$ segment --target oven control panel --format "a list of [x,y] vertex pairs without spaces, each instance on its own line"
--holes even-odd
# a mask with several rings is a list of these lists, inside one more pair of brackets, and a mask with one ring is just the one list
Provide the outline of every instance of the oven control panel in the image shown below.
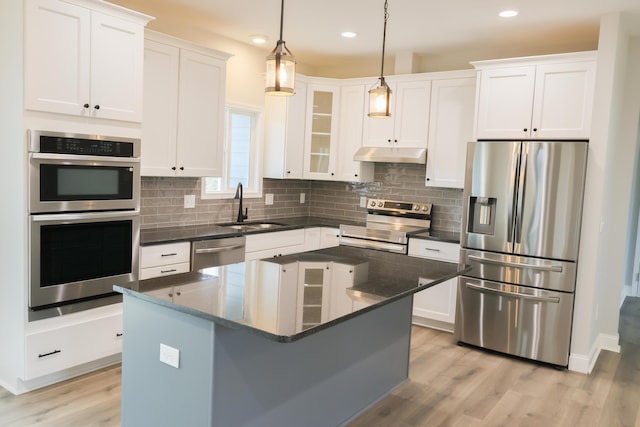
[[431,215],[432,203],[395,201],[382,199],[369,199],[367,206],[369,212],[387,213],[391,215],[395,214],[397,215],[410,214]]

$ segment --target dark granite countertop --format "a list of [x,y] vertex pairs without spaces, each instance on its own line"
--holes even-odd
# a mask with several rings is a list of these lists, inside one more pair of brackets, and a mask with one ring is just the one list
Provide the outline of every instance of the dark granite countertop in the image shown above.
[[[234,223],[194,225],[167,227],[152,229],[142,229],[140,235],[140,245],[144,246],[160,244],[220,238],[262,233],[317,227],[331,227],[338,228],[341,224],[361,226],[366,226],[364,221],[347,220],[343,219],[307,216],[246,221],[249,223],[255,222],[275,223],[276,227],[241,231],[228,227]],[[460,243],[460,232],[432,230],[409,233],[409,237],[418,239],[435,240],[453,243]]]
[[220,238],[262,233],[282,231],[315,227],[333,227],[338,228],[341,224],[364,225],[363,222],[330,218],[304,216],[302,217],[297,217],[275,218],[263,220],[256,220],[246,221],[247,224],[260,222],[277,224],[275,227],[269,228],[244,231],[236,230],[230,227],[234,223],[194,225],[167,227],[152,229],[143,229],[140,233],[140,245],[142,246],[189,241],[195,241],[216,238]]
[[[141,281],[138,291],[114,287],[118,292],[236,329],[242,329],[278,342],[292,342],[330,327],[353,317],[455,277],[467,269],[452,263],[410,257],[403,255],[351,247],[341,246],[270,259],[250,261],[183,274]],[[335,316],[327,315],[320,324],[305,329],[296,321],[285,322],[281,319],[296,319],[299,298],[295,297],[299,289],[305,289],[297,280],[298,274],[294,271],[295,280],[287,280],[282,277],[288,265],[297,261],[308,267],[317,261],[319,269],[326,269],[327,262],[358,266],[361,273],[363,268],[367,272],[359,278],[350,275],[342,280],[339,276],[326,291],[338,293],[322,302],[330,304],[327,311],[334,312],[331,305],[336,298],[353,306],[350,310]]]

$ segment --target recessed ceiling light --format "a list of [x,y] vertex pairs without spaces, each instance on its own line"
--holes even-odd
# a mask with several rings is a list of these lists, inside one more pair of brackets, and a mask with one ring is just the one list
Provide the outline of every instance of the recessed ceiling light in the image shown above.
[[357,36],[357,33],[349,31],[346,31],[341,33],[342,37],[347,38],[353,38]]
[[514,10],[507,10],[500,12],[499,15],[501,17],[507,18],[512,17],[514,17],[518,15],[518,12]]
[[268,36],[264,35],[256,34],[250,36],[251,41],[256,44],[264,44],[267,42],[268,38]]

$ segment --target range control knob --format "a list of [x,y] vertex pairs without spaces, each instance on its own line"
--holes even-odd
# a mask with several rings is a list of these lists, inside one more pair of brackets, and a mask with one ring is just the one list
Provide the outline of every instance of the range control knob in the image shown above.
[[371,201],[370,204],[371,207],[375,207],[376,203],[375,201]]
[[383,202],[378,202],[378,207],[383,207]]
[[416,211],[419,211],[420,208],[419,205],[414,205],[413,209]]
[[428,211],[428,207],[426,205],[422,207],[422,211],[426,211],[424,212]]

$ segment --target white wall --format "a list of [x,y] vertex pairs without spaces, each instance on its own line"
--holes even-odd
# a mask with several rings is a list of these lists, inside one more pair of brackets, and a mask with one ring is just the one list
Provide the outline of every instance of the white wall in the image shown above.
[[640,17],[634,13],[617,13],[604,16],[601,21],[595,97],[582,229],[571,352],[570,369],[581,371],[590,371],[600,349],[618,350],[619,303],[624,279],[626,237],[629,225],[630,198],[633,180],[635,152],[635,135],[627,135],[628,129],[624,126],[630,114],[624,114],[624,107],[629,105],[638,95],[629,92],[628,77],[636,81],[640,76],[627,76],[633,63],[629,58],[629,42],[635,30],[640,29]]
[[2,166],[0,170],[0,200],[4,201],[0,214],[0,366],[0,385],[12,391],[16,390],[16,374],[23,370],[23,348],[24,321],[26,314],[25,288],[27,283],[26,274],[26,245],[27,241],[26,222],[26,167],[23,122],[23,63],[22,56],[23,0],[1,0],[0,5],[0,81],[0,147],[2,154]]

